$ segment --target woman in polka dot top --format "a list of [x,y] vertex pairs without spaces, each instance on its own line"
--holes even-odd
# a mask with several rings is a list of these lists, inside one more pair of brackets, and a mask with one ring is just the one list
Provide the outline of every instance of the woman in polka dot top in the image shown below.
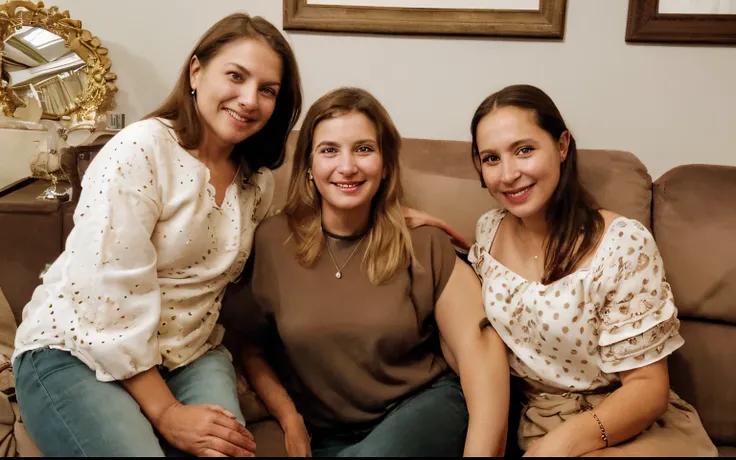
[[706,434],[694,409],[670,391],[666,357],[682,345],[676,309],[653,236],[641,223],[598,208],[582,188],[576,172],[576,144],[553,101],[542,91],[532,86],[516,84],[489,96],[478,108],[471,123],[473,159],[484,185],[501,206],[480,218],[469,259],[482,281],[486,316],[507,345],[512,375],[522,378],[526,399],[518,432],[519,447],[529,456],[634,455],[716,455],[716,449]]
[[17,335],[14,367],[21,413],[32,438],[46,456],[159,456],[184,452],[195,455],[252,456],[256,448],[239,408],[234,371],[229,353],[220,344],[224,330],[216,324],[225,287],[240,274],[251,250],[255,227],[266,216],[274,189],[270,169],[282,164],[286,138],[298,118],[301,106],[300,80],[294,56],[282,34],[263,18],[234,13],[215,24],[196,44],[169,99],[147,119],[130,125],[108,142],[87,171],[65,251],[51,266],[24,311]]

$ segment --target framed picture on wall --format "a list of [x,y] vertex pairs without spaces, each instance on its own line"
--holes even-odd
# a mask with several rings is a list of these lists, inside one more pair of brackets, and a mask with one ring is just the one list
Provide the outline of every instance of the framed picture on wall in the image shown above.
[[563,39],[566,5],[566,0],[283,0],[283,21],[285,30],[360,33],[441,35],[461,35]]
[[629,8],[626,35],[626,42],[700,43],[721,44],[736,44],[736,0],[629,0]]

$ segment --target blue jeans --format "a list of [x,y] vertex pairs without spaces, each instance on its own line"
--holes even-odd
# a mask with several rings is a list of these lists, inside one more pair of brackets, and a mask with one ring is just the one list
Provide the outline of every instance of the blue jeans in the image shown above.
[[[16,358],[14,365],[17,397],[22,418],[32,439],[45,456],[97,456],[101,457],[122,456],[149,456],[184,455],[160,438],[134,399],[119,382],[99,382],[91,369],[69,352],[55,349],[44,348],[27,352]],[[170,372],[162,369],[161,373],[177,400],[186,405],[201,404],[217,404],[235,414],[240,422],[245,423],[238,402],[235,372],[228,352],[222,347],[217,347],[188,365]]]
[[434,382],[426,388],[407,398],[380,420],[368,427],[331,431],[313,430],[312,450],[314,457],[375,457],[392,456],[405,457],[462,456],[465,442],[468,423],[468,413],[459,379],[453,374],[447,374]]

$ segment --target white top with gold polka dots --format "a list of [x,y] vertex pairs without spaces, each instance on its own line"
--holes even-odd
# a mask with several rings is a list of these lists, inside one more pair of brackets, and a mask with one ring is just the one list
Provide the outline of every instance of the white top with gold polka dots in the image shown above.
[[645,366],[665,357],[685,343],[679,333],[679,322],[670,287],[666,281],[661,258],[652,235],[644,226],[635,220],[619,217],[611,223],[588,266],[548,285],[527,280],[505,267],[490,255],[490,249],[497,229],[507,210],[495,209],[482,216],[476,227],[476,244],[471,248],[469,259],[482,281],[485,310],[490,322],[509,348],[509,361],[513,374],[567,391],[585,391],[607,386],[618,381],[617,373]]
[[17,331],[14,358],[24,352],[43,347],[50,347],[69,351],[95,371],[98,381],[125,380],[158,364],[173,369],[190,363],[221,342],[224,329],[216,324],[225,287],[241,273],[251,250],[255,227],[265,217],[273,196],[273,178],[270,170],[263,168],[245,180],[239,172],[227,189],[221,206],[217,206],[208,168],[180,146],[173,131],[159,119],[148,119],[127,126],[105,145],[85,173],[82,192],[74,216],[75,225],[67,240],[65,250],[43,276],[43,284],[37,288],[23,312],[23,320]]

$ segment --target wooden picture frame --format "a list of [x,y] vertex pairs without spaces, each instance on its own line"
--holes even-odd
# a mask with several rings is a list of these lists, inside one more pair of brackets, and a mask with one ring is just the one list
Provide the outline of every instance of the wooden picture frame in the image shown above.
[[682,14],[660,13],[660,0],[629,0],[629,7],[626,34],[626,42],[686,43],[715,44],[736,44],[736,14]]
[[[437,8],[422,8],[395,6],[355,6],[315,4],[307,0],[283,0],[283,30],[359,33],[430,35],[454,35],[562,39],[564,35],[564,28],[567,0],[539,0],[539,9],[454,9],[449,7]],[[400,5],[412,0],[396,0],[395,5]],[[447,0],[448,5],[457,5],[457,0]]]

